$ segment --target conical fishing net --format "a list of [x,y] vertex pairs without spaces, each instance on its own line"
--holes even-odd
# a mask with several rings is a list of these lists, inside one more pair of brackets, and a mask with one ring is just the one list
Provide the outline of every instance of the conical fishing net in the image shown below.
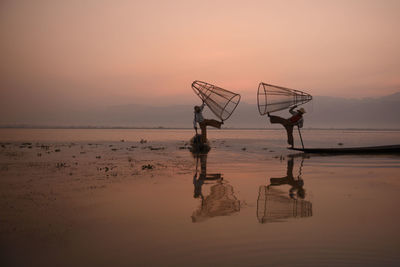
[[240,95],[224,89],[201,81],[195,81],[192,83],[192,87],[195,92],[206,104],[215,115],[223,121],[228,119],[236,108],[240,101]]
[[312,216],[312,203],[301,199],[292,199],[287,196],[284,192],[270,188],[266,186],[260,186],[259,190],[259,194],[257,202],[257,217],[259,222],[263,223],[285,221],[291,218],[299,218],[308,217]]
[[268,84],[264,83],[260,83],[258,88],[258,92],[257,97],[259,113],[262,115],[264,115],[270,112],[273,112],[285,109],[295,105],[299,105],[304,104],[313,99],[311,95],[301,91]]

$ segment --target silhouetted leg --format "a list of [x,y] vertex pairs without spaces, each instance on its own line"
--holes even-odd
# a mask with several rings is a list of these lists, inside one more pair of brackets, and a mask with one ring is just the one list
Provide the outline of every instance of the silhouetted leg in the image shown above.
[[289,183],[288,177],[286,175],[285,177],[279,178],[270,178],[270,186],[277,186],[284,185]]
[[293,147],[293,124],[287,119],[277,116],[270,115],[270,121],[271,123],[275,123],[282,124],[285,128],[287,132],[288,139],[287,143]]
[[201,154],[200,157],[201,169],[201,173],[205,178],[207,174],[207,154]]
[[204,121],[203,122],[207,125],[205,126],[210,126],[220,129],[221,127],[222,122],[212,119],[204,119]]
[[288,125],[288,120],[284,118],[277,116],[270,115],[270,117],[269,115],[270,121],[272,124],[277,123],[282,124],[284,127],[287,123]]
[[207,133],[206,126],[207,126],[205,122],[204,121],[202,122],[198,124],[200,124],[201,132],[201,141],[204,145],[206,143],[207,139]]
[[293,173],[294,162],[294,158],[289,156],[289,158],[287,162],[287,177],[289,177],[289,179],[294,180]]
[[293,135],[293,125],[285,125],[285,128],[287,132],[288,139],[287,141],[289,145],[291,145],[292,148],[294,146]]

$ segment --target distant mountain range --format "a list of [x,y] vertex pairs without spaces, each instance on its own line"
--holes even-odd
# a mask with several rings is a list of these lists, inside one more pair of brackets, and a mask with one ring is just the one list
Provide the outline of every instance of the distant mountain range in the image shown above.
[[[131,104],[104,108],[77,110],[39,111],[27,114],[3,116],[0,119],[0,125],[4,127],[11,126],[45,126],[50,127],[54,126],[65,127],[143,127],[188,128],[192,127],[193,115],[193,105],[149,106],[138,104]],[[317,96],[309,103],[303,106],[307,111],[305,118],[305,128],[383,128],[400,129],[400,92],[391,95],[377,98],[348,99],[323,96]],[[278,126],[267,123],[267,117],[259,115],[256,104],[241,102],[231,117],[225,123],[224,128],[277,128]],[[214,117],[207,109],[204,113],[205,117]],[[289,112],[285,111],[277,114],[285,117],[289,116]]]

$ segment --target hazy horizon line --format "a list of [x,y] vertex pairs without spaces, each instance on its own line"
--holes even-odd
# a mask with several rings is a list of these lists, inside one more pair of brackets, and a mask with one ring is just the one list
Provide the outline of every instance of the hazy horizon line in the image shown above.
[[[349,97],[342,96],[322,95],[312,95],[313,99],[316,98],[332,98],[336,99],[353,100],[360,100],[375,99],[386,98],[395,95],[399,94],[400,96],[400,87],[399,90],[395,92],[378,96],[371,96]],[[144,104],[140,102],[136,103],[137,102],[129,102],[131,103],[119,104],[112,104],[104,105],[108,107],[127,106],[133,105],[146,106],[153,106],[150,104]],[[170,103],[166,103],[168,104],[157,104],[155,105],[161,107],[176,106],[189,106],[193,104]],[[241,103],[244,104],[242,103],[253,105],[257,105],[257,99],[252,99],[248,98],[246,99],[241,99]]]
[[[16,125],[12,126],[8,125],[0,125],[0,129],[129,129],[136,130],[145,129],[168,130],[194,130],[190,127],[169,127],[159,126],[150,127],[118,126],[48,126],[40,125],[42,126],[28,125]],[[398,128],[359,128],[355,127],[351,128],[341,127],[305,127],[301,130],[359,130],[366,131],[370,130],[379,131],[400,131],[400,127]],[[267,128],[253,127],[225,127],[217,130],[276,130],[281,130],[281,127],[271,127]],[[212,131],[216,131],[217,129],[208,129]]]

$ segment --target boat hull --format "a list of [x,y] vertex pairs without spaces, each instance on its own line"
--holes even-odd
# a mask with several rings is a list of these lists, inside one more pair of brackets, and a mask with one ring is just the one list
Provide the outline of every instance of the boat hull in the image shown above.
[[400,145],[389,145],[387,146],[382,146],[362,147],[340,148],[289,148],[292,150],[301,151],[305,153],[326,154],[400,154]]

